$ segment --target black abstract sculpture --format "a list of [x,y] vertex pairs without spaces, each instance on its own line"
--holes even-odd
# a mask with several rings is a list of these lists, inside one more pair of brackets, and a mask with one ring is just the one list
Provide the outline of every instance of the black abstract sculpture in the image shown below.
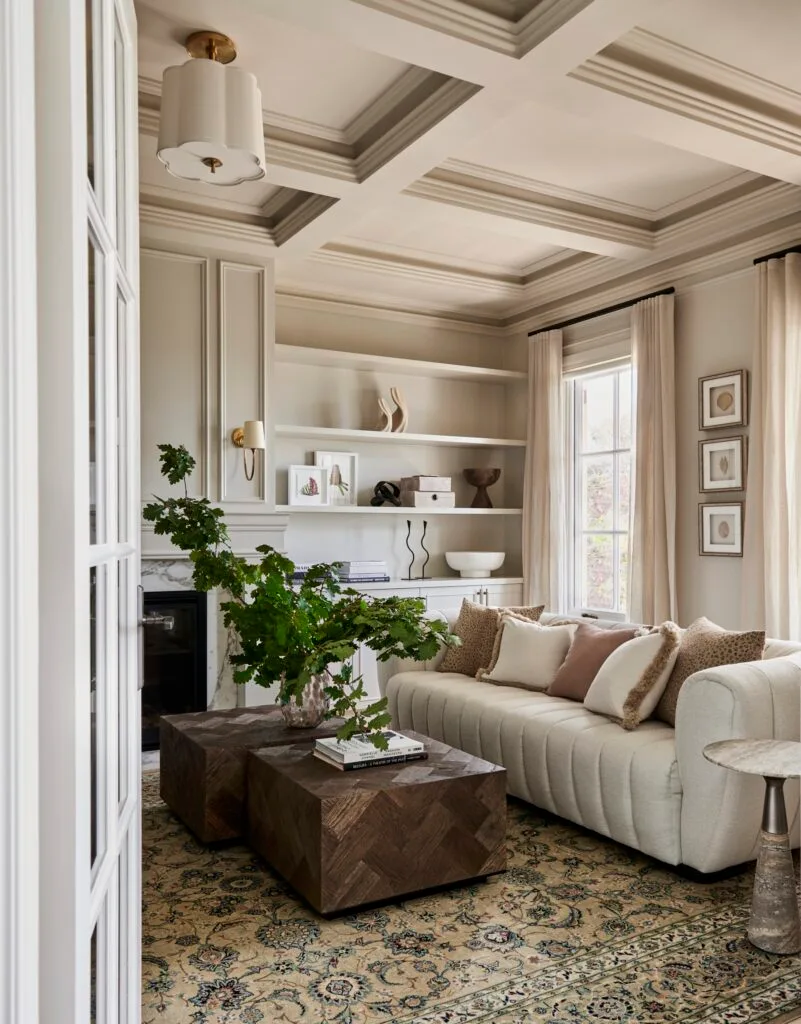
[[423,520],[423,530],[420,543],[425,556],[422,567],[422,571],[420,577],[413,577],[412,572],[416,555],[410,543],[412,524],[412,520],[407,520],[407,534],[405,540],[405,545],[411,556],[407,578],[409,580],[417,579],[426,580],[425,572],[430,558],[430,553],[425,545],[425,541],[427,530],[427,521]]
[[400,489],[397,484],[390,481],[379,481],[374,488],[374,495],[370,500],[370,504],[375,507],[383,506],[385,503],[399,508],[401,504],[400,497]]

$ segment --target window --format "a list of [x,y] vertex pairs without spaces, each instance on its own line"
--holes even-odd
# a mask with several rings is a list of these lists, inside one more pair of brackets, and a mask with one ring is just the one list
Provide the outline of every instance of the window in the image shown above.
[[577,376],[567,382],[569,477],[568,481],[570,554],[569,559],[569,602],[572,609],[623,618],[626,613],[632,466],[632,432],[633,388],[631,366]]

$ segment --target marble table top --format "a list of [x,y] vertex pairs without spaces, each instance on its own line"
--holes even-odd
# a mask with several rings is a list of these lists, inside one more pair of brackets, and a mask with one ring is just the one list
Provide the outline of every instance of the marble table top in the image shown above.
[[801,742],[774,740],[741,739],[720,741],[707,745],[703,751],[704,757],[711,762],[726,768],[745,773],[777,778],[792,778],[801,777]]

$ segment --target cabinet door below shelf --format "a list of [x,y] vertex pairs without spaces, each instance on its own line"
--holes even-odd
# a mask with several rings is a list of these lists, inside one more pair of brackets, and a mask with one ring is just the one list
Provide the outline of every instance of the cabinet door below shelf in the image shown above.
[[490,584],[484,587],[485,594],[484,603],[490,606],[505,607],[523,606],[523,589],[522,584],[502,584],[494,585]]

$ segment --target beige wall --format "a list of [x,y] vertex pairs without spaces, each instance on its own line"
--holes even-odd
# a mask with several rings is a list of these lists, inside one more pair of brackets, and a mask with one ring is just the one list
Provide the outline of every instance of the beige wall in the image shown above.
[[[679,613],[680,623],[685,626],[702,614],[726,628],[745,628],[748,624],[741,621],[740,598],[742,559],[716,556],[700,556],[698,552],[698,502],[717,500],[717,496],[700,495],[698,477],[698,442],[702,437],[727,436],[723,430],[701,433],[698,428],[698,379],[703,376],[734,369],[751,369],[753,341],[756,329],[756,289],[752,268],[681,290],[676,301],[677,476],[678,490],[677,551]],[[745,493],[720,494],[720,501],[744,501]],[[731,433],[748,433],[748,428],[732,428]]]

